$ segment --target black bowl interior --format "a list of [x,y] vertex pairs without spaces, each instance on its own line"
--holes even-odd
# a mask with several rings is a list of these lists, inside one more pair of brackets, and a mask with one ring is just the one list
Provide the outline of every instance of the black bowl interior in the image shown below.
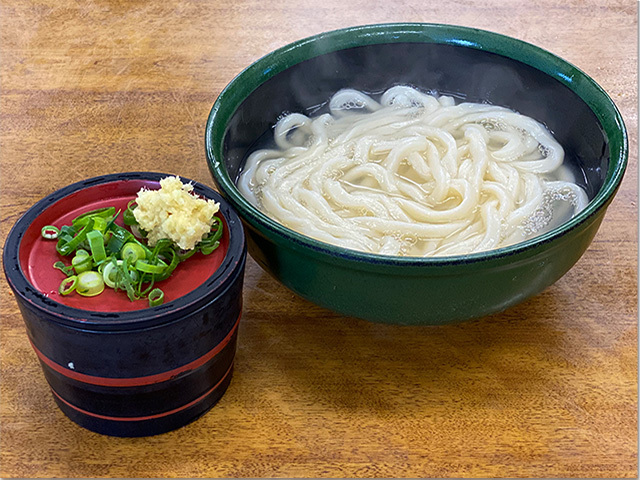
[[585,188],[589,198],[593,198],[602,186],[607,173],[609,154],[607,137],[593,112],[581,98],[562,83],[542,72],[521,62],[489,52],[462,46],[432,43],[389,43],[355,47],[324,54],[294,65],[264,82],[247,97],[230,119],[223,143],[223,158],[230,178],[235,180],[248,154],[262,144],[279,117],[284,113],[297,112],[309,115],[320,114],[333,94],[343,88],[352,88],[373,94],[380,93],[395,85],[411,85],[423,91],[452,95],[460,100],[488,103],[507,107],[534,118],[548,127],[565,150],[566,160],[574,171],[578,183]]

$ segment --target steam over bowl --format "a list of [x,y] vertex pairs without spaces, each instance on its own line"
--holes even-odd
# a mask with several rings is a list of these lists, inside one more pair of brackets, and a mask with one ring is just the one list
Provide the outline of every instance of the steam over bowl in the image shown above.
[[[455,26],[424,24],[383,24],[342,29],[301,40],[268,54],[239,74],[223,91],[213,105],[207,124],[205,137],[207,161],[218,188],[244,221],[250,255],[268,272],[300,296],[336,312],[378,322],[418,325],[457,322],[501,311],[539,293],[563,276],[578,260],[590,244],[623,177],[627,161],[627,137],[622,118],[608,95],[585,73],[552,54],[530,44],[490,32]],[[394,85],[408,85],[473,101],[508,107],[547,125],[564,149],[567,157],[584,173],[583,185],[590,199],[588,206],[568,222],[548,232],[518,244],[489,251],[457,256],[426,258],[388,256],[359,252],[330,245],[292,231],[268,217],[243,197],[234,183],[247,156],[284,111],[309,114],[343,87],[368,92],[381,92]]]

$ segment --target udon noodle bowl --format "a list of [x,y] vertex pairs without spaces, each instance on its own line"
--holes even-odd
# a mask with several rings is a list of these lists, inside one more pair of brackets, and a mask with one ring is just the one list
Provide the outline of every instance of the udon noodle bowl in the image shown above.
[[583,189],[575,183],[574,173],[564,163],[564,150],[544,126],[533,119],[503,107],[477,103],[456,103],[453,97],[427,94],[407,86],[395,86],[384,92],[377,100],[361,92],[347,89],[337,92],[329,101],[329,112],[312,118],[296,112],[283,116],[274,127],[275,148],[257,150],[249,156],[238,180],[238,190],[264,213],[287,227],[317,240],[347,248],[373,253],[403,256],[438,256],[467,254],[506,246],[525,240],[565,222],[586,206],[588,199]]

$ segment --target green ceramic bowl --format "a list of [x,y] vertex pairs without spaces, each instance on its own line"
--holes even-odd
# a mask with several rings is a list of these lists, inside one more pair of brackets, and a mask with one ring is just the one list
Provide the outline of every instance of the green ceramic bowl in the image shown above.
[[[566,273],[588,248],[623,177],[628,156],[627,134],[620,114],[607,94],[582,71],[552,54],[530,44],[490,32],[456,26],[425,24],[385,24],[350,28],[317,35],[288,45],[263,57],[241,72],[223,91],[213,105],[206,127],[206,150],[209,166],[219,190],[238,212],[245,225],[250,255],[267,271],[300,296],[339,313],[378,322],[418,325],[457,322],[501,311],[539,293]],[[381,91],[396,84],[410,84],[428,91],[452,94],[473,101],[483,101],[512,108],[547,125],[565,149],[567,158],[584,172],[583,185],[591,199],[587,208],[567,223],[533,239],[512,246],[475,254],[434,258],[392,257],[343,249],[303,236],[270,219],[241,196],[234,183],[246,157],[283,112],[309,112],[311,107],[322,105],[339,89],[348,87],[371,92]]]

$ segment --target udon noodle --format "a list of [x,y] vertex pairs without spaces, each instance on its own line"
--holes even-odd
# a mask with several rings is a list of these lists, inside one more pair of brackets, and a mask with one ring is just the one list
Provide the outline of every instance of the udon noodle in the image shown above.
[[452,97],[428,95],[406,85],[389,88],[377,101],[362,92],[347,89],[337,92],[329,101],[329,112],[312,119],[298,112],[283,116],[275,125],[274,138],[277,148],[257,150],[249,156],[237,182],[241,193],[266,214],[291,229],[321,241],[351,249],[388,255],[433,256],[466,254],[501,247],[522,241],[570,218],[586,206],[588,199],[583,189],[574,183],[574,176],[563,163],[563,149],[544,126],[530,118],[503,107],[472,103],[456,103]]

